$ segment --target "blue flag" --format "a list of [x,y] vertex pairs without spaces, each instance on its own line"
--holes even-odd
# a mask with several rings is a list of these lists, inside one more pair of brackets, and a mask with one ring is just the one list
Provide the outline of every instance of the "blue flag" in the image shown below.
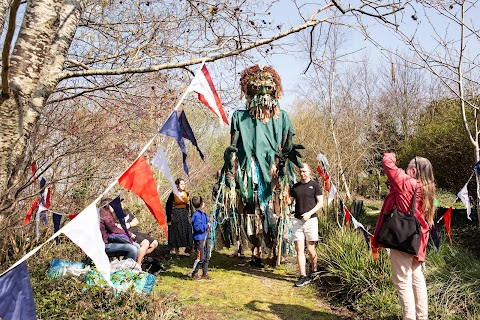
[[22,263],[7,273],[0,277],[0,318],[4,320],[9,320],[20,319],[25,320],[36,319],[36,312],[32,289],[27,267],[26,262],[22,262]]
[[202,160],[204,160],[204,156],[198,146],[197,141],[195,137],[192,129],[187,119],[184,111],[182,109],[182,111],[179,118],[180,128],[181,126],[182,137],[190,141],[196,148],[199,153]]
[[[126,226],[123,209],[121,205],[121,201],[120,196],[117,196],[116,198],[112,200],[109,204],[113,209],[115,214],[123,229],[126,233],[129,238],[130,238],[128,231],[128,229]],[[132,242],[133,242],[131,239],[129,240]]]
[[438,234],[436,225],[433,225],[433,226],[430,231],[430,236],[434,244],[435,252],[438,253],[440,246],[440,240]]
[[183,164],[184,170],[189,176],[188,167],[186,161],[186,149],[185,144],[182,137],[182,134],[176,111],[173,111],[167,120],[161,128],[160,127],[159,133],[164,134],[173,138],[176,140],[183,154]]
[[[53,223],[54,229],[54,233],[55,233],[60,229],[60,225],[62,217],[62,215],[55,213],[53,213],[52,216]],[[56,237],[55,239],[57,244],[59,244],[60,240],[59,237]]]
[[184,170],[189,176],[189,172],[186,160],[187,155],[186,148],[183,138],[189,140],[197,149],[202,159],[204,159],[204,155],[200,150],[193,132],[189,124],[184,111],[182,111],[179,118],[176,111],[173,111],[162,127],[160,128],[159,133],[164,134],[173,138],[176,140],[183,154],[183,164]]
[[473,170],[478,174],[476,175],[480,175],[480,161],[478,162],[473,166]]

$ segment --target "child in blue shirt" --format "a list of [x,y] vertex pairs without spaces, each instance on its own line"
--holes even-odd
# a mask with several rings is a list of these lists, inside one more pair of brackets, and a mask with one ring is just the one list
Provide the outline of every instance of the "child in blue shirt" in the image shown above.
[[[197,260],[195,261],[192,276],[192,280],[212,280],[208,274],[208,267],[210,256],[210,243],[209,239],[210,237],[209,232],[211,225],[209,218],[204,211],[205,207],[205,204],[201,196],[196,196],[192,198],[192,204],[196,210],[193,214],[192,218],[193,236],[194,247],[197,254]],[[202,269],[202,276],[197,275],[200,268]]]

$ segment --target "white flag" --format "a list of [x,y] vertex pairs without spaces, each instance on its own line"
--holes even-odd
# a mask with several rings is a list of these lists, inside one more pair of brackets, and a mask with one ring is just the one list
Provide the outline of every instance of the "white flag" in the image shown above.
[[354,215],[351,215],[351,219],[354,225],[355,230],[356,229],[360,227],[361,229],[366,230],[362,223],[358,222],[353,216]]
[[212,81],[211,77],[205,64],[204,64],[200,70],[196,74],[194,78],[188,88],[187,88],[186,92],[196,92],[198,95],[198,99],[207,107],[219,117],[220,121],[222,121],[229,125],[229,123],[224,111],[224,110]]
[[328,161],[326,157],[326,156],[321,153],[320,153],[318,154],[317,155],[316,161],[317,160],[323,162],[323,163],[325,166],[325,167],[329,165]]
[[172,185],[173,192],[178,198],[182,199],[182,196],[178,190],[170,171],[167,160],[164,150],[162,146],[160,146],[157,152],[152,161],[152,164],[156,166],[171,183]]
[[468,182],[467,182],[457,195],[458,198],[463,202],[466,207],[467,211],[467,217],[470,221],[471,220],[470,216],[471,212],[470,201],[469,202],[468,190],[467,188]]
[[94,262],[97,269],[103,276],[109,285],[113,286],[110,280],[110,264],[109,259],[105,251],[105,246],[100,229],[100,225],[99,214],[96,207],[95,202],[93,202],[71,221],[60,230],[85,252],[92,260]]
[[334,197],[337,191],[336,187],[332,184],[330,187],[330,192],[328,198],[328,204],[330,204],[334,199]]

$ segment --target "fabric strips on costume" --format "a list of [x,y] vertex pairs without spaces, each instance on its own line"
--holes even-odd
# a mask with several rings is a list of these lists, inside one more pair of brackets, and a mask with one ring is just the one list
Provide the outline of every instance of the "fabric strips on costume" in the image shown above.
[[152,172],[143,155],[142,155],[126,170],[118,180],[119,185],[124,188],[131,191],[142,199],[148,208],[164,231],[166,237],[168,233],[167,231],[166,218],[160,200]]
[[282,195],[288,193],[288,187],[294,183],[293,166],[302,167],[300,150],[305,148],[301,145],[293,143],[294,130],[288,114],[280,108],[279,100],[282,95],[282,87],[280,77],[272,67],[255,65],[242,70],[240,82],[242,95],[246,97],[245,110],[238,110],[233,113],[230,128],[231,142],[224,152],[224,163],[220,182],[219,201],[215,215],[216,224],[227,224],[231,228],[216,228],[230,234],[229,238],[234,238],[232,234],[238,235],[242,243],[247,239],[256,248],[270,248],[278,262],[285,249],[282,245],[285,234],[290,232],[291,227],[287,220],[288,210]]

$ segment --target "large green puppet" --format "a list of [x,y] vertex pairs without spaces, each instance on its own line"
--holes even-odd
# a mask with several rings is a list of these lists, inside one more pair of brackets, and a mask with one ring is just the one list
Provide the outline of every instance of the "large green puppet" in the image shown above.
[[283,211],[280,201],[282,189],[293,183],[293,164],[299,167],[303,167],[299,150],[304,146],[292,143],[294,130],[288,114],[280,108],[278,100],[282,97],[282,87],[280,78],[277,72],[271,67],[256,65],[244,70],[241,74],[241,90],[246,99],[246,110],[238,110],[234,112],[231,122],[231,144],[225,151],[224,158],[225,162],[224,169],[226,176],[235,177],[235,185],[240,196],[237,202],[236,209],[239,215],[238,220],[242,231],[238,234],[245,234],[255,247],[265,246],[269,249],[278,245],[279,221]]

